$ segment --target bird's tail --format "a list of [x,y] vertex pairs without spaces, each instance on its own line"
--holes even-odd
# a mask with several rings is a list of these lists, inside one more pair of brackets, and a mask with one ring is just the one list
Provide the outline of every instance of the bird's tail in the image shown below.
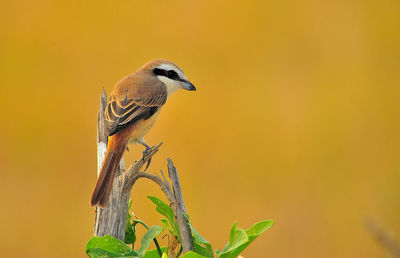
[[91,206],[98,206],[104,208],[107,206],[112,189],[113,183],[119,164],[127,145],[127,141],[126,137],[120,137],[122,136],[117,134],[110,137],[107,149],[101,170],[94,190],[91,199]]

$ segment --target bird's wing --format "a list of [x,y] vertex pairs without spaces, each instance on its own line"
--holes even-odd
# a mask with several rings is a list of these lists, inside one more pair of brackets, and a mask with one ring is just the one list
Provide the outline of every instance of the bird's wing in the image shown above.
[[108,102],[105,113],[106,131],[107,135],[110,136],[118,132],[122,129],[131,124],[139,120],[143,119],[145,120],[151,117],[161,106],[165,104],[167,97],[167,91],[163,92],[160,92],[156,95],[144,97],[138,97],[128,98],[127,94],[126,97],[121,100],[117,99],[112,99]]

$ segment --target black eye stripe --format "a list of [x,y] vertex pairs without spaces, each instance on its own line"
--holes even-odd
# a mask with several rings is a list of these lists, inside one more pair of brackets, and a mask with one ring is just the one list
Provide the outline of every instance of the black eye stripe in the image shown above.
[[180,78],[176,71],[172,70],[168,70],[168,71],[163,69],[157,68],[156,67],[153,71],[155,75],[158,75],[165,76],[171,79],[175,80],[179,80]]
[[153,71],[155,75],[159,75],[166,76],[166,70],[161,69],[157,68],[156,67]]

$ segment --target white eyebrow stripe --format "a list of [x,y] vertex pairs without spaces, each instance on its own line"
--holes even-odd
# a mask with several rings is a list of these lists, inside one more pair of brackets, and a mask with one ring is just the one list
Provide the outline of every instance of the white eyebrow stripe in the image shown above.
[[187,79],[184,73],[180,69],[173,65],[169,64],[162,64],[156,67],[157,68],[165,70],[174,70],[178,74],[180,78],[187,80]]

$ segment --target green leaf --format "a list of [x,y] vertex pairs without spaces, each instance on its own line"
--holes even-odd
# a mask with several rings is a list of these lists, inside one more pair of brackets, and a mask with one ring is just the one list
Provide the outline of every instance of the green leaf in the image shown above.
[[136,240],[136,236],[135,231],[136,233],[136,223],[131,224],[130,220],[127,220],[125,234],[124,242],[127,244],[132,244],[132,246],[133,246]]
[[[147,251],[144,257],[145,258],[160,258],[160,256],[157,249],[152,249],[154,250]],[[161,249],[163,253],[167,252],[167,247],[161,247]]]
[[86,253],[91,257],[118,257],[137,256],[137,253],[130,248],[130,247],[120,240],[108,235],[101,237],[92,237],[88,242],[86,246]]
[[232,227],[230,233],[230,238],[228,243],[222,251],[222,253],[228,253],[236,249],[247,242],[249,241],[248,237],[246,233],[243,229],[237,228],[237,222],[235,222]]
[[170,225],[168,220],[166,219],[161,219],[161,224],[162,222],[163,227],[169,230],[173,227]]
[[99,248],[93,248],[95,249],[90,249],[87,253],[89,257],[94,258],[118,258],[122,257],[127,258],[137,258],[137,256],[122,256],[118,254],[115,254],[111,253]]
[[157,236],[164,230],[163,227],[159,226],[152,226],[144,235],[141,241],[141,246],[139,250],[137,250],[139,257],[144,257],[145,254],[148,247],[155,237]]
[[200,244],[211,244],[204,238],[203,238],[193,226],[189,221],[189,225],[195,241]]
[[195,252],[202,255],[206,257],[214,257],[211,244],[197,232],[197,231],[189,221],[189,225],[191,230],[194,244],[194,252]]
[[214,255],[212,251],[211,245],[210,244],[203,246],[195,242],[193,244],[193,251],[196,253],[205,257],[212,258],[214,257]]
[[203,256],[191,251],[190,251],[186,253],[181,257],[184,258],[203,258],[206,256]]
[[172,209],[169,205],[157,198],[152,196],[148,196],[149,199],[155,204],[156,204],[156,210],[161,214],[165,216],[168,220],[170,224],[170,225],[174,225],[174,214]]
[[251,242],[268,229],[273,225],[273,221],[269,220],[265,220],[255,224],[250,228],[248,230],[244,230],[237,227],[237,223],[235,222],[231,229],[229,241],[225,247],[222,251],[216,251],[217,257],[222,258],[233,258],[238,256]]
[[249,237],[249,238],[258,236],[265,232],[266,230],[273,226],[274,222],[271,220],[265,220],[255,224],[250,228],[247,231],[246,229],[246,233]]
[[136,227],[135,222],[131,223],[131,219],[132,217],[130,213],[130,209],[132,204],[132,200],[129,200],[129,202],[127,212],[127,220],[126,225],[124,242],[127,244],[132,244],[132,248],[134,248],[134,244],[136,240]]
[[156,197],[151,196],[147,196],[155,205],[156,203],[156,210],[167,218],[168,223],[166,223],[166,221],[162,219],[163,226],[169,230],[170,234],[177,237],[179,242],[181,242],[181,240],[178,226],[176,222],[172,208],[167,204]]
[[132,199],[130,199],[128,205],[128,210],[127,208],[128,212],[128,216],[130,217],[129,210],[131,209],[132,203]]

